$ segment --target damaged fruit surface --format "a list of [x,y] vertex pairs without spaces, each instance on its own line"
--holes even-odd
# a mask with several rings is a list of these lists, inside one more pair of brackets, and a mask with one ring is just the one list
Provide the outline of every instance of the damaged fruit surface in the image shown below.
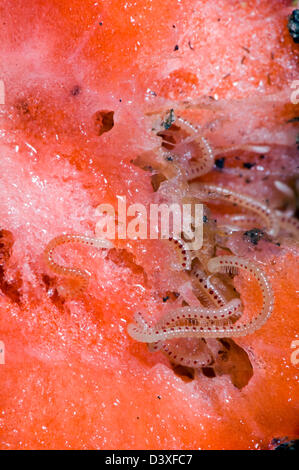
[[[118,240],[110,251],[80,245],[57,248],[56,258],[62,265],[79,267],[91,273],[88,285],[77,297],[64,295],[68,286],[46,264],[43,251],[53,238],[65,233],[94,236],[99,216],[96,208],[103,202],[117,207],[119,199],[145,204],[185,197],[185,188],[176,177],[177,160],[156,152],[166,138],[163,149],[170,152],[177,132],[171,109],[197,125],[215,150],[219,149],[218,164],[198,181],[208,184],[223,185],[237,192],[269,202],[276,210],[289,210],[293,197],[282,191],[285,183],[295,194],[299,163],[296,145],[298,105],[291,102],[292,82],[298,77],[298,48],[288,31],[288,18],[292,11],[288,0],[242,2],[192,0],[188,2],[148,0],[132,3],[116,0],[102,2],[54,0],[49,5],[39,0],[3,0],[1,7],[1,78],[5,87],[5,104],[0,105],[1,130],[0,189],[0,339],[5,344],[5,364],[0,364],[0,449],[268,449],[274,439],[298,439],[298,366],[293,346],[298,339],[298,246],[293,238],[271,236],[256,224],[232,235],[228,247],[233,253],[261,264],[271,283],[275,305],[269,321],[253,334],[209,343],[214,364],[200,369],[173,363],[161,351],[152,354],[146,345],[132,340],[126,330],[137,311],[145,311],[152,320],[184,298],[193,301],[190,279],[184,270],[169,269],[177,262],[178,253],[162,240]],[[250,318],[259,310],[262,299],[255,281],[242,274],[223,287],[228,298],[237,290]],[[207,213],[207,245],[213,237],[213,217],[224,224],[235,208],[215,200]],[[186,168],[195,151],[191,144],[178,155]],[[215,256],[206,250],[206,259]],[[220,153],[229,146],[231,152]]]

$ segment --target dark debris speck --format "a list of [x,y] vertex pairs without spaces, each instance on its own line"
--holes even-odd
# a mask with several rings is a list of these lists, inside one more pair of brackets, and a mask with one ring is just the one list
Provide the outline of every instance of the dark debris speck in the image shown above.
[[76,96],[79,95],[79,94],[81,90],[80,86],[79,85],[75,85],[71,90],[71,94],[72,96]]
[[255,163],[245,162],[243,163],[243,167],[247,169],[251,169],[252,167],[256,165]]
[[162,125],[166,130],[170,128],[174,122],[175,120],[174,110],[172,109],[170,109],[163,122],[162,121]]
[[274,448],[275,451],[298,451],[299,449],[299,440],[287,440],[287,438],[281,438],[283,439],[276,438],[272,440],[271,445],[272,449]]
[[219,158],[215,160],[215,166],[220,169],[223,169],[225,164],[225,158],[223,157],[221,158]]
[[299,9],[295,9],[290,16],[288,22],[288,28],[289,32],[295,43],[299,43]]
[[255,228],[252,229],[247,231],[243,233],[243,239],[250,242],[254,245],[258,245],[258,243],[261,239],[265,237],[265,231],[264,233],[261,229]]

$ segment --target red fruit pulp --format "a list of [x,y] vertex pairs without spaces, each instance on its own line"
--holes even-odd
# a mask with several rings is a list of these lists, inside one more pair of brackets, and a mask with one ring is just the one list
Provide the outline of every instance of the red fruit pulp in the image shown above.
[[[247,99],[259,93],[263,96],[286,92],[285,102],[272,114],[257,102],[251,115],[239,108],[232,118],[207,131],[215,146],[234,139],[254,141],[261,138],[285,145],[264,165],[288,177],[298,165],[294,146],[289,145],[297,132],[294,124],[285,124],[299,109],[288,101],[288,90],[297,73],[298,51],[286,29],[289,1],[169,1],[147,0],[133,3],[117,0],[101,2],[60,0],[51,2],[7,0],[1,5],[1,77],[5,85],[5,105],[1,107],[1,246],[0,339],[5,345],[5,365],[0,365],[2,393],[0,399],[0,448],[5,449],[105,449],[254,449],[267,448],[274,437],[298,437],[298,367],[291,362],[291,344],[298,336],[296,286],[299,273],[295,255],[283,253],[273,256],[267,268],[275,293],[275,308],[272,318],[256,333],[235,342],[247,352],[254,373],[246,386],[236,388],[228,374],[211,378],[202,374],[194,379],[173,369],[164,355],[149,353],[146,346],[129,339],[125,328],[135,312],[144,307],[153,316],[161,308],[163,296],[179,287],[184,280],[180,275],[169,274],[169,256],[161,257],[160,243],[126,241],[119,245],[124,249],[106,254],[92,250],[72,249],[60,259],[73,265],[83,266],[93,274],[88,289],[79,299],[64,300],[57,291],[60,280],[46,269],[42,252],[51,238],[64,232],[93,234],[97,218],[95,209],[102,201],[116,204],[117,196],[127,196],[127,201],[147,204],[154,199],[149,175],[131,163],[139,154],[156,146],[159,140],[153,133],[144,112],[184,100],[195,101],[204,94],[220,100]],[[251,313],[258,307],[255,286],[242,279],[238,287]],[[100,136],[98,112],[113,112],[114,126]],[[249,191],[265,196],[265,185],[260,179]],[[197,110],[192,118],[200,124],[206,117]],[[244,180],[232,179],[237,188],[242,189]],[[208,179],[223,180],[222,174],[213,173]],[[278,161],[286,167],[277,169]]]

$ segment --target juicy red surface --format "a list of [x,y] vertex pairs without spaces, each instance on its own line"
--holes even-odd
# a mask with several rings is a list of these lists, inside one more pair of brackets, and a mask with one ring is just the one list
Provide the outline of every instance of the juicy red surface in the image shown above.
[[[106,256],[92,250],[69,250],[62,260],[91,270],[92,278],[88,291],[81,298],[65,302],[56,291],[58,279],[46,270],[42,254],[48,240],[63,232],[92,234],[97,220],[95,209],[102,202],[116,203],[116,195],[126,196],[128,201],[148,203],[153,199],[149,175],[130,163],[140,152],[154,147],[158,142],[144,116],[145,108],[164,105],[165,100],[197,99],[202,94],[228,99],[279,92],[297,77],[298,50],[289,37],[286,27],[289,1],[196,1],[182,2],[147,0],[134,4],[118,0],[101,2],[81,1],[13,1],[1,2],[1,72],[6,92],[6,102],[1,111],[1,229],[9,232],[1,246],[3,268],[0,301],[0,338],[6,345],[6,364],[0,366],[2,392],[0,399],[0,445],[2,449],[23,448],[96,448],[147,449],[176,448],[252,449],[267,448],[272,437],[298,437],[298,369],[290,361],[291,343],[298,335],[295,291],[299,273],[297,261],[290,255],[273,258],[268,271],[275,290],[276,302],[273,317],[258,333],[236,341],[248,352],[255,374],[243,390],[235,388],[227,376],[210,379],[203,376],[188,382],[177,376],[164,356],[149,353],[145,346],[132,341],[126,333],[126,326],[136,310],[145,307],[150,315],[159,311],[164,293],[183,281],[180,276],[169,275],[169,255],[162,259],[160,243],[123,243],[127,251]],[[99,137],[94,121],[95,113],[102,110],[114,111],[114,127]],[[244,137],[258,133],[260,123],[254,115],[239,118]],[[255,289],[240,279],[240,289],[252,313],[257,307]],[[263,120],[277,139],[281,138],[282,116],[265,115]]]

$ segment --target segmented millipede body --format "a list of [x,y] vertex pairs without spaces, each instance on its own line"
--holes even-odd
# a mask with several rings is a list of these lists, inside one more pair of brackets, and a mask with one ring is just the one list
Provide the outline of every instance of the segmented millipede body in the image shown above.
[[184,119],[178,116],[177,121],[182,130],[192,134],[189,139],[185,139],[184,142],[190,141],[195,143],[198,149],[198,155],[195,161],[189,162],[189,167],[186,171],[186,176],[188,180],[194,179],[206,174],[212,170],[215,162],[214,153],[207,139],[201,135],[200,131],[190,123]]
[[[215,184],[194,182],[194,180],[213,171],[215,164],[215,156],[241,150],[261,155],[269,152],[272,147],[263,143],[239,144],[220,148],[212,147],[209,142],[202,134],[202,130],[180,116],[175,115],[175,110],[171,109],[167,116],[160,124],[163,130],[156,135],[162,138],[162,147],[161,168],[156,168],[161,174],[163,196],[168,199],[167,191],[174,192],[176,200],[181,194],[181,202],[186,205],[190,199],[193,205],[204,202],[208,205],[215,200],[231,204],[239,210],[239,214],[218,215],[219,224],[211,217],[207,207],[203,213],[202,242],[201,246],[193,247],[183,240],[188,236],[183,232],[177,237],[170,237],[169,241],[173,243],[178,253],[178,263],[185,276],[189,275],[191,290],[185,298],[185,305],[180,308],[174,307],[172,311],[167,310],[158,321],[149,324],[141,312],[134,316],[135,323],[128,324],[128,333],[135,340],[147,343],[151,351],[161,350],[172,362],[191,367],[202,367],[214,364],[215,357],[219,352],[219,344],[216,348],[212,345],[221,338],[245,336],[257,330],[267,321],[273,310],[274,298],[269,280],[259,265],[238,256],[214,256],[219,252],[232,251],[228,241],[230,235],[237,231],[244,231],[243,238],[247,236],[253,244],[253,235],[262,238],[266,241],[271,241],[265,234],[274,237],[286,233],[298,239],[299,223],[291,217],[294,212],[294,193],[283,182],[276,182],[276,187],[285,194],[288,204],[287,211],[283,212],[267,206],[266,202],[256,200],[254,196],[247,195]],[[243,318],[243,305],[231,282],[231,274],[242,270],[256,279],[262,294],[263,302],[261,308],[253,318],[248,320]],[[210,109],[212,104],[205,101],[199,107]],[[165,186],[164,179],[173,180],[169,186]],[[164,110],[147,114],[161,114]],[[226,277],[216,273],[228,273]],[[250,168],[249,164],[244,168]]]
[[203,292],[207,299],[209,299],[212,304],[217,307],[223,307],[228,302],[224,296],[217,287],[213,284],[209,278],[201,268],[196,264],[195,264],[191,270],[191,274],[195,279]]
[[262,270],[255,264],[237,256],[223,256],[212,258],[208,264],[210,272],[222,272],[234,268],[243,270],[254,276],[258,282],[263,296],[263,303],[260,313],[246,323],[242,323],[239,321],[235,324],[225,322],[221,324],[217,320],[222,318],[226,319],[241,308],[239,299],[234,299],[223,307],[214,311],[214,321],[212,318],[211,312],[206,309],[202,311],[198,308],[184,307],[173,312],[168,313],[153,327],[146,330],[140,324],[129,324],[128,331],[131,336],[139,341],[148,343],[175,338],[190,337],[215,338],[220,337],[225,337],[244,336],[252,333],[263,325],[267,320],[271,314],[273,309],[273,293],[269,280]]
[[175,248],[178,254],[179,263],[180,267],[184,270],[190,270],[191,266],[191,254],[187,243],[185,242],[180,238],[174,235],[168,239]]
[[179,364],[188,367],[206,367],[211,365],[213,361],[213,357],[211,353],[207,347],[205,342],[200,338],[196,339],[197,343],[193,350],[189,351],[187,346],[185,342],[189,340],[185,338],[186,339],[180,340],[184,343],[177,342],[175,344],[171,342],[161,343],[161,349],[173,363]]
[[56,237],[49,242],[44,251],[45,262],[51,271],[60,276],[77,281],[77,287],[72,289],[72,294],[78,293],[87,288],[89,282],[90,274],[88,271],[80,269],[76,267],[71,267],[63,266],[54,261],[53,256],[56,248],[62,245],[71,244],[81,244],[100,249],[108,249],[113,247],[113,244],[108,240],[85,236],[70,234],[62,235]]
[[201,248],[196,253],[199,260],[200,260],[204,267],[206,267],[207,263],[211,257],[213,257],[215,253],[215,248],[216,226],[215,221],[212,217],[209,210],[204,205],[203,229],[203,243]]
[[267,228],[265,229],[270,236],[277,236],[279,229],[279,225],[278,218],[275,212],[262,203],[247,195],[243,195],[230,189],[211,184],[197,183],[192,187],[192,192],[194,196],[207,201],[213,199],[219,199],[248,210],[254,213],[263,221]]
[[[263,270],[259,268],[256,264],[247,260],[247,259],[236,256],[218,256],[210,260],[208,264],[208,268],[212,273],[221,272],[226,272],[232,269],[242,270],[254,276],[258,283],[261,291],[263,300],[260,312],[252,319],[245,323],[238,322],[234,325],[223,326],[223,331],[221,332],[221,336],[242,336],[253,333],[253,332],[261,327],[269,318],[273,310],[274,302],[274,296],[270,282]],[[227,334],[228,329],[231,333]]]
[[223,307],[218,309],[210,309],[203,307],[183,307],[168,313],[160,319],[154,327],[145,329],[143,326],[144,320],[141,321],[142,316],[141,312],[134,316],[136,324],[128,324],[128,331],[130,336],[139,341],[149,343],[155,343],[162,340],[163,341],[174,338],[198,337],[213,336],[203,334],[212,329],[207,325],[216,324],[217,320],[221,322],[228,319],[241,309],[241,301],[238,299],[233,299]]
[[285,207],[282,211],[278,209],[275,209],[277,213],[287,217],[287,218],[292,217],[293,217],[296,211],[296,194],[294,190],[288,185],[281,181],[277,180],[274,183],[275,188],[280,192],[283,198],[283,202],[285,203]]
[[211,353],[207,347],[206,342],[201,338],[195,338],[196,344],[191,348],[186,342],[189,338],[184,338],[180,340],[175,342],[169,341],[165,342],[161,341],[154,343],[149,343],[148,347],[151,352],[161,351],[174,363],[189,367],[206,367],[210,365],[213,361],[213,357]]
[[[235,215],[230,214],[222,217],[220,221],[219,229],[226,228],[226,219],[227,221],[227,229],[235,227],[238,230],[248,229],[254,227],[261,226],[261,219],[255,216],[243,214],[239,214]],[[299,241],[299,223],[298,219],[285,214],[273,209],[268,209],[274,213],[274,217],[276,217],[279,228],[279,231],[283,231],[287,233],[292,236],[295,240]]]
[[[235,227],[235,229],[240,231],[242,230],[249,229],[255,227],[261,227],[261,222],[262,222],[256,215],[242,214],[227,214],[220,217],[218,228],[222,228],[221,229],[227,225],[227,226],[232,228]],[[217,218],[217,223],[218,221],[218,216]]]
[[221,307],[216,308],[196,307],[191,306],[182,307],[166,314],[156,323],[155,327],[159,327],[179,326],[206,325],[211,323],[216,324],[220,323],[221,324],[225,321],[231,318],[241,309],[242,305],[240,299],[233,299]]
[[217,148],[214,150],[215,156],[220,154],[233,152],[234,151],[239,151],[241,150],[255,153],[260,154],[266,154],[270,151],[270,147],[268,145],[258,144],[240,144],[242,145],[237,145],[225,147]]
[[[175,123],[184,131],[189,135],[177,144],[173,141],[170,140],[171,132],[167,140],[161,141],[171,149],[171,153],[175,153],[175,149],[177,145],[180,147],[185,144],[194,143],[197,149],[195,160],[189,162],[188,168],[184,170],[187,180],[191,180],[206,174],[212,170],[215,162],[214,153],[208,141],[201,133],[198,129],[189,122],[181,117],[176,117]],[[164,133],[167,138],[169,131]]]
[[279,223],[280,227],[284,230],[290,234],[298,241],[299,241],[299,220],[294,217],[290,217],[283,214],[276,213]]

